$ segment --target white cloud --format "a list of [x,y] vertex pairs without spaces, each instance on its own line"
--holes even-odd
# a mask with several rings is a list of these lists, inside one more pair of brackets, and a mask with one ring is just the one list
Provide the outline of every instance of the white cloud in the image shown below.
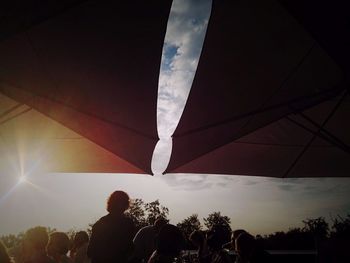
[[192,0],[174,0],[169,19],[168,24],[163,53],[161,71],[159,81],[158,114],[157,113],[158,123],[158,130],[160,138],[169,138],[175,129],[180,117],[188,95],[197,66],[202,45],[209,17],[211,5],[211,0],[200,1]]
[[185,105],[191,86],[197,66],[209,18],[211,6],[211,0],[174,0],[170,14],[168,24],[163,51],[162,62],[159,79],[159,85],[157,109],[158,135],[161,139],[154,152],[152,163],[152,169],[155,174],[160,174],[165,170],[170,158],[172,142],[170,138],[176,127]]

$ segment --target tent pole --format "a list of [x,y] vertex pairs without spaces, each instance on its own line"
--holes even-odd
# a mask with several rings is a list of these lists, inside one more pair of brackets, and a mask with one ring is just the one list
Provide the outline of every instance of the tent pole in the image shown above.
[[9,109],[5,110],[4,112],[0,113],[0,119],[4,118],[5,117],[12,112],[23,105],[24,105],[23,103],[19,103]]
[[303,113],[301,112],[298,114],[301,116],[312,124],[316,127],[321,129],[321,132],[325,133],[328,136],[342,145],[346,148],[350,148],[349,146],[340,139],[338,138],[334,135],[322,127],[317,123]]
[[20,112],[16,114],[15,115],[5,119],[6,120],[0,121],[0,125],[2,125],[9,121],[18,117],[32,110],[32,108],[28,108],[24,110],[23,110]]
[[296,121],[289,117],[286,117],[287,120],[300,127],[324,140],[339,148],[347,153],[349,153],[350,155],[350,147],[341,141],[341,140],[330,134],[329,133],[329,137],[328,137],[320,132],[321,133],[318,133],[315,131]]
[[286,178],[291,171],[293,169],[304,154],[309,148],[315,139],[318,137],[321,130],[327,123],[335,113],[345,98],[347,94],[347,90],[346,89],[343,93],[342,97],[339,100],[333,109],[329,114],[317,131],[313,136],[308,143],[303,149],[294,161],[286,171],[282,178]]

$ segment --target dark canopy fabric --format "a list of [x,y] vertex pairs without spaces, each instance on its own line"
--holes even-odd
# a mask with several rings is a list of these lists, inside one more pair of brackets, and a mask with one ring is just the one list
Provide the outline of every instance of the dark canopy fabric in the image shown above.
[[326,1],[310,0],[279,0],[279,1],[297,21],[303,25],[303,26],[317,41],[342,68],[346,76],[348,85],[350,83],[350,10],[350,1],[346,0],[330,0]]
[[0,41],[9,37],[17,33],[28,29],[46,20],[70,9],[80,4],[89,0],[47,0],[43,1],[33,0],[12,0],[10,1],[2,1],[1,5],[0,14]]
[[[151,173],[151,161],[153,150],[158,139],[156,123],[156,108],[159,72],[162,50],[168,17],[171,5],[171,0],[157,1],[123,1],[74,1],[75,5],[63,6],[57,9],[43,11],[46,15],[38,14],[24,26],[9,26],[0,43],[0,91],[9,97],[33,108],[80,134],[134,165],[134,171]],[[51,18],[43,21],[37,19],[47,16]],[[117,166],[115,171],[120,171]]]
[[[350,141],[349,130],[346,126],[348,122],[350,109],[350,97],[345,96],[330,120],[326,121],[327,117],[335,107],[341,98],[340,96],[300,113],[290,115],[212,151],[177,168],[173,172],[227,174],[274,177],[349,177],[349,147]],[[319,129],[325,121],[326,122],[322,129]]]
[[143,171],[109,151],[96,144],[41,113],[26,105],[17,102],[5,96],[0,93],[0,109],[9,109],[0,113],[0,169],[2,173],[20,175],[37,174],[55,172],[98,172],[145,173]]
[[[308,31],[279,1],[264,1],[254,0],[246,1],[214,0],[206,37],[198,67],[187,103],[179,124],[173,136],[173,150],[167,172],[229,174],[278,177],[349,176],[350,169],[349,160],[350,127],[348,122],[344,122],[350,115],[349,100],[346,94],[342,97],[346,88],[345,67],[326,49]],[[332,48],[336,47],[336,42],[332,42]],[[338,106],[339,95],[342,99]]]

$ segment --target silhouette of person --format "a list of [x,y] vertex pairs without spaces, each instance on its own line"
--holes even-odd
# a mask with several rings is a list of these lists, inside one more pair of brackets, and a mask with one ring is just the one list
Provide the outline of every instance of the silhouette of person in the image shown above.
[[48,243],[49,237],[46,228],[38,226],[27,230],[23,239],[22,244],[22,253],[21,258],[15,260],[17,261],[27,263],[51,263],[55,262],[47,255],[46,247]]
[[243,232],[237,237],[235,241],[235,245],[236,251],[238,255],[235,262],[238,263],[259,263],[270,262],[270,255],[265,251],[258,246],[256,241],[254,237],[248,233],[247,232]]
[[93,226],[87,253],[90,258],[92,263],[112,263],[116,262],[120,263],[127,262],[132,253],[133,243],[132,241],[135,229],[134,223],[130,218],[126,217],[124,213],[129,207],[129,197],[124,191],[115,191],[110,196],[107,202],[107,211],[110,213],[99,219]]
[[185,240],[183,235],[179,228],[175,226],[170,224],[165,224],[161,229],[157,237],[156,242],[156,249],[153,253],[147,263],[172,263],[176,257],[178,257],[182,249],[183,249]]
[[209,248],[210,254],[210,262],[213,263],[232,263],[232,261],[230,257],[226,251],[222,248],[224,244],[228,242],[230,239],[231,233],[230,229],[226,226],[222,225],[215,225],[208,231],[207,236],[207,243]]
[[90,263],[90,260],[87,255],[87,250],[89,241],[89,237],[86,231],[80,231],[75,234],[71,250],[70,251],[70,256],[74,263]]
[[154,223],[153,225],[146,226],[140,229],[136,234],[133,240],[134,245],[133,258],[133,262],[147,262],[150,257],[155,249],[155,243],[156,237],[158,234],[160,230],[167,222],[167,220],[163,218],[158,218]]
[[235,251],[235,241],[239,235],[243,233],[248,233],[245,230],[241,229],[237,229],[233,231],[231,237],[231,241],[225,244],[223,247],[224,248],[231,250],[231,249]]
[[205,236],[202,231],[193,231],[190,236],[189,239],[197,248],[197,254],[198,262],[201,263],[205,263],[210,262],[210,256],[207,244],[207,240],[206,240]]
[[47,247],[47,252],[49,256],[53,259],[55,263],[70,263],[74,262],[67,256],[70,246],[70,242],[69,238],[67,234],[62,232],[55,232],[51,234],[50,235],[49,241]]
[[12,262],[7,252],[7,248],[5,246],[1,241],[0,239],[0,263],[12,263]]

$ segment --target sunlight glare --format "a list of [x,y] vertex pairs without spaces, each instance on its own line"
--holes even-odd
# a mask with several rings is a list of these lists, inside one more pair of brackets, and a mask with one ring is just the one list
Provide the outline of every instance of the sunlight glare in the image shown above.
[[23,183],[27,181],[27,180],[26,176],[23,175],[19,177],[19,183]]

